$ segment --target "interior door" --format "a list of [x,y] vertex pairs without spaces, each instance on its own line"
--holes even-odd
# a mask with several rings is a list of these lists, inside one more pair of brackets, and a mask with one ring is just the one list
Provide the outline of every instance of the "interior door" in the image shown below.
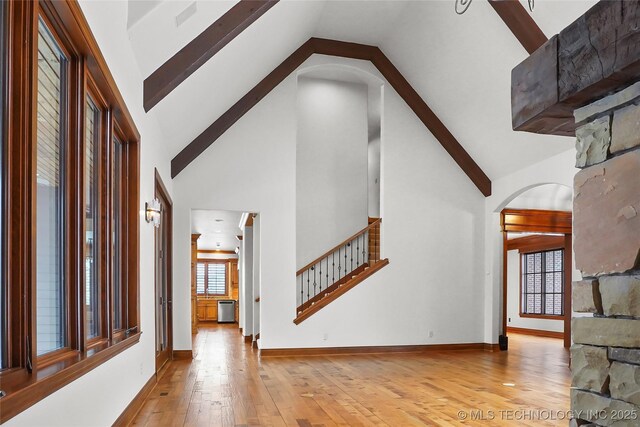
[[172,205],[157,176],[156,185],[156,196],[160,203],[161,217],[160,225],[155,231],[155,277],[156,311],[156,371],[160,370],[172,357],[173,348],[172,343],[172,310],[171,259]]

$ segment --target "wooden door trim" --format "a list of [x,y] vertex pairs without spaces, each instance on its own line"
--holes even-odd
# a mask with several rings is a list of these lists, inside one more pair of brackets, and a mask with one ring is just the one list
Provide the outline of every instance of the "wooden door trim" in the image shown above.
[[[172,249],[173,243],[172,239],[173,235],[172,222],[172,208],[173,204],[170,196],[158,170],[155,168],[154,173],[155,177],[154,182],[154,197],[158,197],[159,195],[167,201],[167,209],[165,214],[160,220],[166,223],[167,252],[164,258],[167,265],[167,295],[170,299],[168,302],[167,339],[168,342],[167,349],[169,355],[168,362],[172,360],[173,354],[173,297],[172,274]],[[154,293],[155,297],[154,304],[154,314],[157,323],[157,303],[158,299],[157,288],[157,267],[154,272]],[[156,373],[163,367],[158,367],[156,357]],[[155,233],[154,234],[154,249],[157,244]]]

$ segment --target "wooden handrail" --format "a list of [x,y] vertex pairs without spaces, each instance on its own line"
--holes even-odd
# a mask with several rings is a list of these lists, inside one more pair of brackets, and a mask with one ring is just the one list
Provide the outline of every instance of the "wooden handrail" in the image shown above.
[[342,246],[348,243],[354,239],[382,222],[382,218],[380,218],[370,224],[366,227],[345,240],[328,251],[296,272],[296,277],[319,262],[333,253],[337,250]]

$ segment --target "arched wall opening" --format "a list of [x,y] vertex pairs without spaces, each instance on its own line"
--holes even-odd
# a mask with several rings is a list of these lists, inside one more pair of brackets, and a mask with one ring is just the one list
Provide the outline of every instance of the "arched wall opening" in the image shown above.
[[358,68],[344,64],[329,63],[305,67],[297,73],[296,109],[297,113],[296,162],[296,238],[297,265],[302,266],[353,234],[367,226],[369,218],[380,218],[382,90],[383,83],[381,79]]
[[556,182],[527,186],[512,193],[499,204],[502,239],[502,266],[500,303],[501,331],[501,346],[505,348],[507,341],[506,336],[510,333],[517,333],[562,338],[565,347],[570,346],[570,320],[572,315],[570,293],[574,270],[573,264],[571,218],[573,192],[571,187]]

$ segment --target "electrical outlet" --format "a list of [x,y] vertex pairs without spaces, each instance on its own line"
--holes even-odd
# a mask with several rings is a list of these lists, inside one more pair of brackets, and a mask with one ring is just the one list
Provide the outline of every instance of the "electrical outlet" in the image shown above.
[[432,338],[434,337],[434,333],[433,331],[429,331],[428,336],[430,337],[428,338]]
[[326,341],[328,340],[328,333],[325,333],[323,336],[323,340]]

